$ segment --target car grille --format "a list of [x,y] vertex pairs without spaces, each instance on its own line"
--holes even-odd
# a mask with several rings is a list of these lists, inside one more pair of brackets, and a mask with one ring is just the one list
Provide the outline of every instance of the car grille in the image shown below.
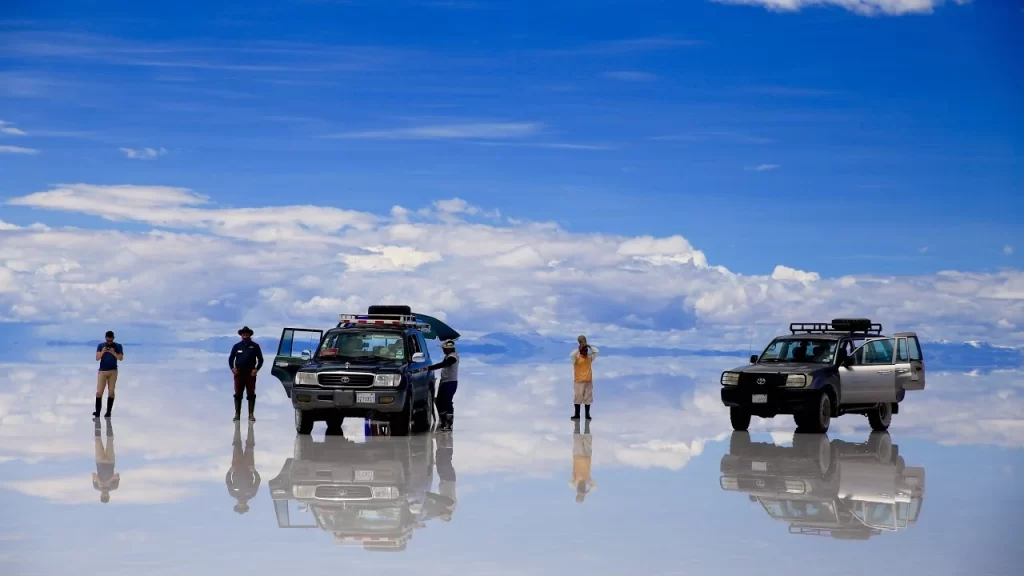
[[321,386],[334,387],[369,387],[373,385],[374,379],[374,374],[350,373],[327,372],[318,374],[318,382]]
[[340,500],[364,500],[372,498],[372,491],[371,487],[363,485],[318,485],[315,490],[315,498],[321,499]]
[[[741,373],[739,379],[739,386],[742,388],[748,388],[752,389],[770,387],[784,387],[786,382],[787,374],[757,373]],[[764,378],[764,384],[758,383],[758,378]]]

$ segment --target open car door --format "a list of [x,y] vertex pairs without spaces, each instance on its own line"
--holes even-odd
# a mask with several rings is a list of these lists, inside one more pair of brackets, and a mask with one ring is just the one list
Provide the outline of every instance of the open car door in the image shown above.
[[445,323],[433,317],[418,313],[412,314],[420,321],[430,325],[430,330],[423,334],[426,339],[450,340],[457,340],[461,335]]
[[296,328],[284,328],[281,337],[271,373],[280,380],[289,399],[297,371],[303,365],[314,355],[322,340],[323,330]]

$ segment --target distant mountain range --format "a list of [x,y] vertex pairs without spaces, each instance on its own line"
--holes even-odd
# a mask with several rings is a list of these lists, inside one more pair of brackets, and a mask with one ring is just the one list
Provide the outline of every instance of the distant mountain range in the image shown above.
[[[460,339],[458,348],[461,354],[475,356],[488,363],[497,364],[512,364],[525,361],[538,362],[565,360],[576,342],[556,339],[530,332],[520,333],[496,332],[474,339]],[[925,342],[923,346],[928,369],[973,370],[1024,368],[1024,350],[971,341],[962,343],[940,342]],[[600,349],[603,356],[664,357],[735,357],[741,364],[749,354],[749,350],[736,350],[692,349],[602,345]],[[124,346],[132,348],[156,348],[172,346],[178,348],[227,352],[238,339],[237,337],[218,337],[203,340],[186,342],[122,342]],[[84,341],[50,340],[36,344],[49,347],[82,346],[96,346],[100,340]],[[278,337],[254,337],[263,348],[266,355],[276,354]],[[431,341],[432,355],[439,352],[435,342]],[[33,345],[22,341],[21,345]]]

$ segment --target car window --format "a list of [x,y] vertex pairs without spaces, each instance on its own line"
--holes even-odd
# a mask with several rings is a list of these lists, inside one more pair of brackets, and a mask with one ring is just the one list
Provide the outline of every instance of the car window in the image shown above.
[[767,348],[760,358],[760,362],[798,362],[831,363],[835,353],[837,344],[836,340],[821,340],[810,338],[783,338],[775,341]]
[[420,348],[418,340],[415,335],[409,335],[407,339],[408,341],[407,346],[409,349],[409,353],[410,357],[414,354],[420,352]]
[[429,361],[430,356],[429,353],[429,349],[422,334],[417,334],[417,339],[419,343],[420,351],[425,355],[425,360]]
[[366,357],[401,360],[405,358],[405,348],[402,335],[398,333],[359,331],[336,331],[328,334],[324,339],[318,351],[317,357],[329,357],[333,356],[346,357]]
[[909,340],[909,356],[912,361],[920,361],[922,358],[921,351],[919,345],[918,339],[915,337],[910,337]]
[[866,365],[873,365],[892,364],[894,356],[894,348],[892,339],[886,339],[871,341],[861,347],[855,355],[856,363]]
[[898,341],[896,356],[896,362],[909,362],[909,356],[907,344],[907,338],[899,338]]

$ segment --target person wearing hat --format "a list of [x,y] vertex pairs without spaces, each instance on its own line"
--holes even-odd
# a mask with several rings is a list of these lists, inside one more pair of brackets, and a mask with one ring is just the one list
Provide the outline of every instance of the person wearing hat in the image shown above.
[[234,345],[229,356],[229,365],[234,376],[234,404],[235,410],[234,421],[238,422],[240,418],[242,394],[244,388],[248,402],[249,416],[249,421],[254,423],[255,393],[256,377],[264,362],[260,345],[252,339],[253,332],[247,325],[237,331],[242,340]]
[[232,509],[237,513],[243,514],[249,511],[248,501],[257,495],[261,481],[261,476],[255,467],[254,458],[254,437],[253,424],[249,424],[243,452],[240,429],[240,425],[237,421],[234,425],[233,449],[231,466],[225,477],[225,483],[229,493],[237,502]]
[[442,344],[442,351],[446,357],[440,362],[430,366],[429,370],[441,369],[440,381],[435,400],[441,427],[440,431],[452,431],[454,416],[454,410],[453,399],[457,389],[458,381],[458,355],[455,349],[455,344],[453,340],[445,340]]
[[578,421],[580,417],[580,404],[585,405],[585,420],[591,420],[590,410],[593,396],[593,379],[592,364],[599,352],[597,348],[588,344],[585,336],[581,334],[578,338],[578,347],[569,354],[573,363],[574,377],[574,400],[575,414],[570,419]]

